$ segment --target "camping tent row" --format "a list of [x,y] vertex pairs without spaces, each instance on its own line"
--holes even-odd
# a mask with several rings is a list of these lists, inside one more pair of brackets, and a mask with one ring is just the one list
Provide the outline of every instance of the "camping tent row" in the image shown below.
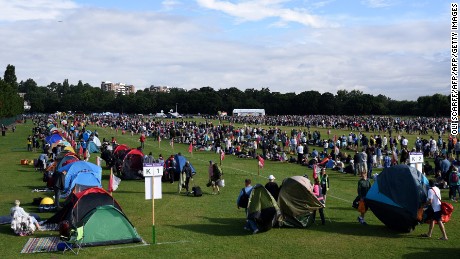
[[71,228],[77,230],[78,235],[77,240],[80,240],[82,246],[112,245],[117,244],[141,242],[141,238],[132,224],[123,212],[119,204],[108,192],[101,188],[96,187],[90,188],[78,193],[72,193],[67,199],[64,207],[44,223],[54,223],[58,224],[64,222],[68,222]]
[[324,207],[314,194],[311,192],[312,186],[309,179],[302,176],[293,176],[283,180],[277,202],[265,187],[259,184],[254,186],[249,198],[248,209],[248,219],[252,220],[257,224],[259,231],[266,231],[270,229],[274,226],[282,226],[289,227],[306,228],[312,225],[314,220],[315,211]]
[[[82,135],[82,139],[87,142],[87,148],[88,152],[93,153],[100,153],[101,142],[99,138],[93,134],[94,133],[89,130],[86,130]],[[77,144],[76,149],[77,147],[77,151],[80,147],[80,144]]]
[[[378,176],[365,198],[366,203],[378,219],[389,228],[401,232],[410,232],[418,225],[420,218],[417,217],[418,211],[422,208],[427,196],[428,186],[428,181],[426,177],[415,168],[407,165],[398,165],[384,169]],[[323,206],[310,190],[312,189],[310,181],[307,178],[299,176],[294,176],[284,180],[281,186],[278,201],[275,201],[268,191],[261,185],[256,185],[251,194],[248,209],[248,217],[256,222],[260,230],[268,230],[274,225],[304,228],[310,226],[314,220],[314,212]],[[448,218],[442,218],[445,222],[449,220]]]

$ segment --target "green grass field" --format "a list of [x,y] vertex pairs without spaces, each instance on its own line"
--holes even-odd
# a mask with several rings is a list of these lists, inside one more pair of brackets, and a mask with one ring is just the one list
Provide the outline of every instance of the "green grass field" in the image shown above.
[[[200,199],[177,194],[177,184],[163,183],[163,198],[155,201],[155,220],[157,244],[142,246],[125,245],[84,248],[78,256],[86,258],[246,258],[254,257],[261,258],[396,258],[457,257],[460,252],[460,241],[459,204],[454,204],[456,210],[446,228],[449,240],[444,242],[436,239],[441,236],[439,229],[436,225],[432,239],[424,239],[417,236],[427,231],[428,225],[420,225],[412,233],[400,234],[388,229],[369,211],[366,216],[368,226],[360,225],[356,219],[359,213],[351,207],[351,202],[356,196],[356,188],[358,177],[329,171],[331,184],[325,211],[327,222],[325,226],[318,224],[306,229],[277,228],[254,236],[243,229],[245,219],[244,210],[237,210],[236,199],[245,178],[253,178],[253,184],[259,183],[266,184],[269,173],[275,175],[279,184],[286,177],[295,175],[312,174],[312,170],[298,165],[268,161],[258,176],[256,160],[240,159],[227,155],[223,163],[223,168],[226,185],[221,191],[221,195],[211,195],[211,188],[206,188],[208,160],[219,160],[218,154],[207,152],[194,152],[192,156],[187,153],[188,145],[175,143],[173,151],[167,141],[162,141],[160,149],[157,142],[149,138],[146,144],[145,152],[153,152],[156,158],[160,152],[164,157],[181,151],[191,162],[198,172],[193,183],[202,187],[204,194]],[[5,137],[0,137],[0,215],[7,215],[15,199],[20,199],[27,212],[38,212],[37,207],[31,205],[33,198],[54,195],[50,193],[32,193],[32,189],[43,186],[42,175],[29,166],[20,165],[20,160],[37,158],[39,153],[26,152],[26,139],[33,125],[29,123],[25,125],[18,124],[15,134],[9,131]],[[145,241],[152,243],[152,202],[144,199],[144,181],[122,181],[118,189],[113,195]],[[63,253],[19,254],[29,237],[15,236],[8,225],[0,225],[0,258],[35,257],[52,258],[61,257]],[[116,136],[118,142],[134,147],[138,146],[138,136],[124,135],[118,134],[106,128],[97,128],[101,139]],[[57,236],[58,232],[36,231],[34,237]],[[103,169],[103,187],[107,189],[109,170]],[[348,132],[332,130],[332,135],[346,134]],[[49,218],[52,213],[41,213],[42,218]],[[413,147],[415,134],[408,138]],[[96,154],[92,154],[90,161],[95,162]],[[442,196],[447,199],[447,191],[443,190]],[[319,129],[324,137],[327,130]],[[94,131],[94,125],[87,128]]]

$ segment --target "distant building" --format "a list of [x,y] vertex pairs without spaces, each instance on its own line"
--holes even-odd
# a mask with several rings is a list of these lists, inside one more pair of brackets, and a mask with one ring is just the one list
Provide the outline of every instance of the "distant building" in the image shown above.
[[127,85],[123,83],[113,83],[109,81],[103,81],[101,84],[101,89],[104,91],[112,91],[116,93],[121,93],[119,94],[125,95],[133,93],[135,93],[135,86],[131,85]]
[[265,114],[265,110],[263,109],[234,109],[233,112],[233,116],[264,116]]
[[172,89],[175,89],[179,91],[186,91],[186,89],[182,88],[166,86],[156,86],[152,85],[149,87],[149,91],[151,92],[166,93],[170,93]]
[[[29,111],[31,108],[30,102],[25,100],[24,100],[23,105],[24,111]],[[18,93],[19,96],[24,99],[25,95],[27,93]]]
[[152,92],[157,92],[166,93],[170,93],[171,89],[171,87],[167,86],[157,86],[151,85],[149,89],[151,93]]

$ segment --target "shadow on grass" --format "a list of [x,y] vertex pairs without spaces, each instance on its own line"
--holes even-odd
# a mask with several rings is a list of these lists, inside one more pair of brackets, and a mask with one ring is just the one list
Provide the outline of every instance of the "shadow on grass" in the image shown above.
[[30,168],[28,169],[19,169],[16,171],[21,172],[28,172],[32,173],[35,172],[39,172],[33,169],[34,168]]
[[[415,252],[404,255],[402,255],[402,258],[410,259],[435,257],[436,258],[458,258],[458,257],[460,253],[460,248],[428,248],[412,247],[408,247],[408,249],[420,250],[419,252]],[[450,240],[445,242],[451,242]],[[440,241],[440,242],[444,242],[445,241]]]
[[127,191],[123,190],[125,191],[119,190],[117,190],[116,193],[144,193],[144,191]]
[[13,231],[11,228],[10,224],[3,224],[5,225],[0,225],[0,234],[2,235],[13,236],[17,236]]
[[202,217],[215,224],[197,224],[173,225],[169,226],[181,229],[209,235],[220,236],[241,236],[246,235],[250,233],[242,229],[245,223],[244,219],[232,218],[216,218]]
[[13,152],[23,152],[27,151],[27,147],[22,148],[18,147],[14,148],[11,148],[10,151]]
[[357,222],[335,222],[335,218],[331,218],[331,222],[327,217],[325,226],[319,225],[318,219],[316,225],[311,226],[311,229],[315,231],[321,231],[346,235],[357,236],[371,236],[375,237],[398,238],[410,238],[411,236],[406,233],[401,233],[390,229],[385,226],[379,225],[362,225]]

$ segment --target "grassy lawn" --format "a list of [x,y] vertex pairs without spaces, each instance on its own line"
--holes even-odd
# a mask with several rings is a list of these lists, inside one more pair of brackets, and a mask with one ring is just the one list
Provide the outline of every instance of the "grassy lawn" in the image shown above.
[[[146,143],[145,153],[152,151],[156,158],[160,152],[165,157],[181,151],[191,162],[198,172],[193,183],[202,187],[204,194],[200,199],[177,194],[177,184],[163,183],[163,199],[155,201],[155,219],[157,244],[144,246],[121,245],[84,248],[78,256],[97,258],[241,258],[306,258],[310,257],[325,258],[415,258],[433,256],[438,258],[450,256],[455,258],[460,252],[460,224],[458,218],[460,206],[454,203],[455,210],[450,222],[445,225],[450,240],[444,242],[436,239],[441,236],[439,228],[435,227],[433,238],[425,239],[417,237],[428,230],[426,224],[417,227],[412,233],[400,234],[388,229],[369,211],[366,216],[367,226],[360,225],[356,219],[359,213],[350,206],[355,196],[358,177],[329,171],[331,187],[327,197],[327,207],[325,211],[327,222],[325,226],[318,224],[306,229],[281,228],[255,235],[250,234],[244,230],[244,210],[237,210],[236,201],[239,190],[243,187],[245,178],[253,178],[253,184],[260,183],[265,184],[269,174],[275,175],[279,184],[286,177],[295,175],[312,174],[312,170],[298,165],[268,161],[258,176],[257,169],[257,160],[241,159],[227,155],[223,163],[223,168],[226,185],[221,191],[221,195],[210,195],[212,190],[206,187],[208,160],[219,161],[218,155],[210,152],[195,152],[191,155],[187,153],[188,145],[175,143],[173,151],[166,140],[161,142],[161,147],[150,137]],[[31,130],[32,124],[18,125],[15,134],[9,131],[5,137],[0,137],[0,215],[7,215],[15,199],[20,199],[27,212],[38,212],[38,207],[31,205],[33,198],[38,197],[52,196],[52,193],[35,193],[30,190],[39,187],[44,187],[41,174],[34,171],[33,167],[20,165],[20,160],[37,158],[39,153],[26,152],[26,139]],[[122,181],[118,189],[113,195],[139,233],[149,244],[152,240],[152,202],[144,200],[144,181],[134,181]],[[29,237],[15,236],[8,225],[0,225],[0,258],[32,257],[61,257],[62,253],[19,254]],[[107,128],[97,128],[101,139],[115,136],[118,142],[135,148],[139,145],[138,136],[122,135]],[[57,236],[58,232],[37,231],[34,236]],[[103,169],[103,187],[107,189],[109,170]],[[332,136],[350,133],[346,131],[332,130]],[[49,218],[53,213],[40,213],[41,218]],[[409,135],[411,148],[417,135]],[[325,129],[319,129],[323,137],[327,135]],[[446,199],[448,195],[445,189],[441,195]],[[92,154],[90,161],[95,162],[96,154]],[[87,129],[94,130],[96,126],[89,126]]]

